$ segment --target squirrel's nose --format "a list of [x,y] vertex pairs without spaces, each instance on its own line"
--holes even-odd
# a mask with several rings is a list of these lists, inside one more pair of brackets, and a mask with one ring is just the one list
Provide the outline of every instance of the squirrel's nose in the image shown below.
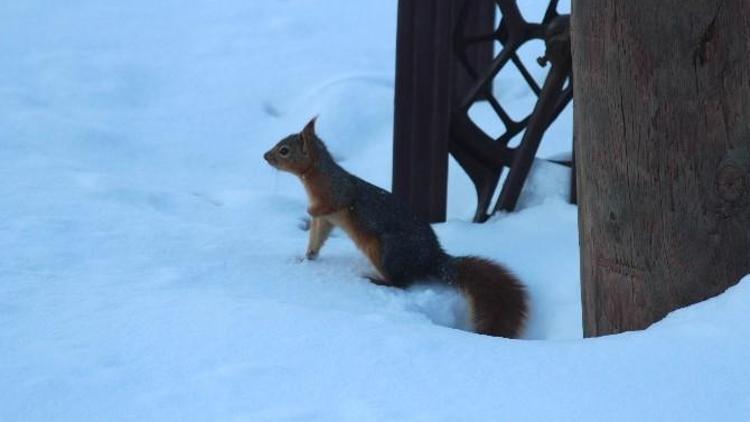
[[271,158],[270,151],[269,151],[265,153],[264,154],[263,156],[266,161],[271,162]]

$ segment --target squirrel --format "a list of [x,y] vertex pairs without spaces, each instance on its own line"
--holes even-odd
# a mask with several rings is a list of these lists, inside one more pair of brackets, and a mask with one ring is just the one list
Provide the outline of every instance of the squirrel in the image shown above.
[[377,270],[377,275],[365,277],[377,285],[404,288],[418,280],[440,280],[457,288],[467,298],[474,332],[516,339],[521,333],[528,310],[526,290],[519,280],[509,271],[499,264],[489,260],[472,256],[452,257],[444,251],[430,225],[416,218],[394,195],[351,174],[337,164],[315,131],[315,117],[299,133],[287,136],[263,155],[265,159],[273,168],[293,174],[301,180],[309,199],[308,213],[311,217],[308,248],[305,255],[308,260],[315,260],[334,227],[339,227],[349,236]]

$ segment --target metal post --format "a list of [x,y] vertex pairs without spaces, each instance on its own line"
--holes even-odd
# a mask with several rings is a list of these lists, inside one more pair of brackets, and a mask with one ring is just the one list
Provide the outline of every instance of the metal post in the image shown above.
[[393,165],[393,193],[404,201],[418,217],[430,222],[445,222],[446,210],[448,151],[451,107],[453,58],[452,47],[452,29],[454,14],[454,1],[416,0],[400,0],[398,6],[398,29],[397,38]]

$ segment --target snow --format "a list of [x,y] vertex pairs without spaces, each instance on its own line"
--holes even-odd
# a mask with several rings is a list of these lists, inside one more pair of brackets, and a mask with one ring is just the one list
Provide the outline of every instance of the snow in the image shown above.
[[[382,187],[390,187],[396,1],[311,0],[158,2],[73,0],[62,3],[27,0],[0,4],[0,249],[0,417],[1,421],[68,420],[361,420],[747,420],[750,416],[749,326],[750,278],[716,298],[675,312],[645,331],[582,341],[576,207],[567,204],[567,169],[542,161],[536,163],[517,213],[499,215],[483,226],[468,223],[474,209],[473,188],[453,161],[450,170],[449,222],[434,226],[448,252],[481,255],[502,261],[528,283],[533,311],[525,340],[505,340],[466,332],[465,305],[456,292],[435,285],[419,285],[405,291],[374,286],[360,277],[369,267],[348,239],[337,232],[316,262],[300,262],[306,243],[304,194],[297,181],[264,165],[261,152],[320,113],[319,131],[343,166]],[[568,109],[539,153],[543,158],[569,152],[570,113]],[[496,87],[501,95],[512,95],[522,109],[530,98]],[[538,13],[539,2],[523,1],[526,13]],[[491,124],[489,115],[479,116],[483,128]]]

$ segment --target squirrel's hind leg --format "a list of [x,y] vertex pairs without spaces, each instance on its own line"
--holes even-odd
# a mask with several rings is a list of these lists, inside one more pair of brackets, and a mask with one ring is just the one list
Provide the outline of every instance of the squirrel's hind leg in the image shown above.
[[334,226],[328,221],[320,217],[316,217],[312,219],[310,228],[309,241],[306,254],[306,258],[312,260],[317,258],[320,250],[325,242],[328,238]]
[[371,282],[376,285],[383,286],[392,287],[396,287],[392,283],[386,280],[381,276],[377,275],[363,275],[363,277]]

